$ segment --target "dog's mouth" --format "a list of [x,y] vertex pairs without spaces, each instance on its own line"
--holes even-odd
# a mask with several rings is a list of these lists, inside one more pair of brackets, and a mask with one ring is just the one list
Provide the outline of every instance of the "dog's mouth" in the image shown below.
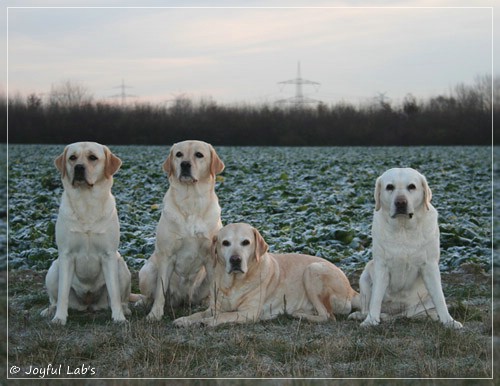
[[190,174],[185,174],[181,173],[181,174],[179,177],[179,181],[183,183],[189,183],[193,184],[199,181]]
[[229,272],[229,274],[237,273],[241,273],[243,274],[244,272],[240,266],[239,267],[231,266]]
[[405,211],[406,212],[400,212],[396,211],[391,217],[392,218],[405,217],[409,217],[407,218],[412,219],[414,215],[414,213],[409,213]]

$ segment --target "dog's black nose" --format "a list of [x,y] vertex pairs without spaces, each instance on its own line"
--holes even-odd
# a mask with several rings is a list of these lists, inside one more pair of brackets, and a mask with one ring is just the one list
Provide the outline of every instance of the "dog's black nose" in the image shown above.
[[75,174],[75,178],[78,179],[84,178],[85,174],[85,166],[82,164],[77,164],[76,166],[75,164],[74,170]]
[[234,255],[230,257],[230,263],[233,265],[237,265],[241,264],[241,257],[237,255]]
[[191,167],[191,163],[188,161],[185,161],[181,162],[181,168],[184,169],[190,169]]
[[408,202],[406,198],[404,197],[397,197],[395,201],[395,205],[398,210],[405,210],[408,204]]

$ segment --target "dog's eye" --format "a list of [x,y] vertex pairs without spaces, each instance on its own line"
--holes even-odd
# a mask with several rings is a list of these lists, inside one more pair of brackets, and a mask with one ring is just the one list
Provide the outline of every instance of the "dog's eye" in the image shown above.
[[89,155],[88,159],[92,161],[96,161],[98,158],[94,155]]
[[246,239],[242,241],[241,244],[243,246],[248,246],[250,243],[251,242],[247,239]]
[[69,158],[69,160],[73,161],[77,159],[78,158],[74,155],[71,155]]
[[415,188],[417,187],[413,184],[409,184],[411,185],[408,185],[408,189],[409,191],[417,189]]
[[179,158],[183,156],[183,153],[181,152],[177,152],[176,154],[176,158],[177,157]]
[[227,247],[231,245],[229,241],[225,240],[222,242],[222,245]]
[[204,156],[202,153],[198,152],[196,152],[195,155],[197,158],[203,158]]
[[386,186],[386,190],[389,191],[393,191],[395,189],[394,186],[395,185],[389,184]]

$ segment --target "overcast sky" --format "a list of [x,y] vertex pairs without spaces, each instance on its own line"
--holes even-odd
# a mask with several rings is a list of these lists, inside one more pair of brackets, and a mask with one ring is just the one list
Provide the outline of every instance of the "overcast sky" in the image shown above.
[[[216,4],[227,6],[263,5],[272,6],[323,5],[346,6],[342,8],[189,8],[96,8],[91,6],[162,5],[207,5],[216,2],[134,1],[39,1],[7,0],[1,20],[9,28],[0,28],[8,58],[8,72],[5,63],[0,63],[0,71],[9,75],[0,79],[0,92],[25,95],[32,93],[48,94],[52,86],[68,79],[87,87],[97,100],[113,100],[110,96],[120,94],[122,78],[127,86],[126,93],[136,95],[127,101],[163,103],[180,95],[195,98],[210,98],[221,103],[271,103],[277,100],[294,96],[296,90],[293,84],[282,86],[278,82],[297,78],[297,62],[301,62],[302,78],[320,83],[319,87],[304,85],[304,94],[327,103],[343,101],[363,103],[383,93],[394,103],[399,103],[408,92],[420,98],[447,93],[458,83],[472,84],[476,76],[492,74],[492,1],[438,1],[419,0],[397,1],[329,1],[325,2],[309,1],[221,1]],[[82,5],[90,8],[45,8],[41,6],[63,6]],[[487,8],[448,8],[465,5],[483,6]],[[358,7],[364,4],[376,5],[370,8]],[[493,70],[494,75],[500,75],[496,66]]]

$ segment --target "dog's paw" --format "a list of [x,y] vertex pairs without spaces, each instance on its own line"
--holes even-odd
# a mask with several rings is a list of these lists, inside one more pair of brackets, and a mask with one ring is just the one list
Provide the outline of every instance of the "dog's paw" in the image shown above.
[[146,319],[151,322],[154,322],[161,321],[162,317],[163,317],[163,313],[159,312],[157,312],[154,309],[147,315]]
[[452,319],[451,321],[444,323],[445,327],[450,328],[457,329],[459,329],[463,328],[463,324],[457,321]]
[[122,323],[126,322],[126,319],[124,315],[122,314],[120,315],[116,315],[112,316],[112,319],[114,323]]
[[64,326],[66,323],[66,318],[62,318],[62,317],[55,316],[51,321],[52,324],[56,325],[60,325]]
[[359,325],[362,327],[370,327],[379,325],[380,322],[373,318],[369,316]]
[[177,319],[176,318],[173,322],[173,325],[176,327],[187,327],[192,325],[194,323],[187,317],[181,317]]

